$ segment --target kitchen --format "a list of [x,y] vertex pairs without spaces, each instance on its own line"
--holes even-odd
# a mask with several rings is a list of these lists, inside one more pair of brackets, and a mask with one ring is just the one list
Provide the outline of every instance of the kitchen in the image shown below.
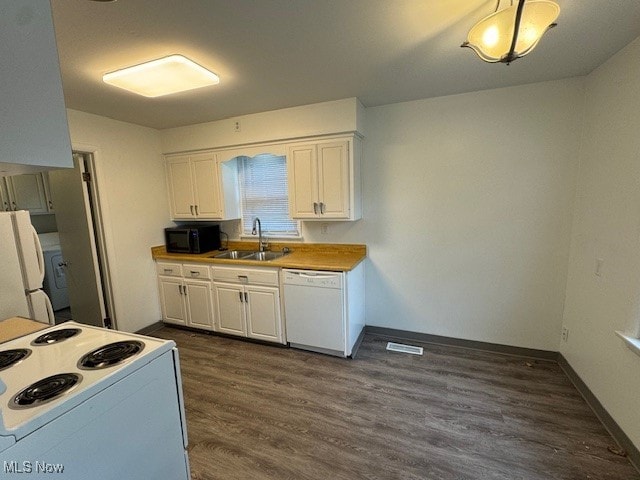
[[[638,69],[638,41],[632,41],[625,50],[585,74],[534,83],[537,72],[527,71],[530,81],[522,85],[400,102],[365,108],[349,94],[325,103],[297,101],[293,93],[289,109],[261,108],[260,112],[232,116],[241,123],[241,132],[234,132],[225,120],[184,127],[155,129],[70,108],[67,112],[72,144],[97,150],[99,179],[102,183],[107,245],[111,255],[116,314],[122,330],[134,332],[158,321],[161,314],[150,247],[163,244],[162,229],[170,225],[162,153],[217,146],[203,140],[214,133],[221,146],[269,140],[266,133],[282,139],[356,130],[365,136],[363,163],[363,219],[352,223],[331,223],[323,234],[321,224],[303,222],[303,236],[307,242],[363,243],[367,245],[366,316],[368,326],[551,351],[560,351],[636,446],[640,444],[639,419],[635,400],[640,389],[636,373],[638,360],[614,333],[637,330],[635,280],[638,276],[635,229],[637,196],[635,164],[638,90],[633,81]],[[463,65],[477,61],[469,51],[452,51]],[[538,51],[520,62],[538,61],[542,71],[546,61]],[[604,258],[603,277],[592,275],[597,258]],[[491,68],[504,67],[479,65],[475,75],[493,75]],[[571,330],[567,344],[559,341],[563,324]],[[562,33],[562,22],[540,45]],[[189,146],[179,142],[189,136]],[[521,68],[516,62],[507,69]]]

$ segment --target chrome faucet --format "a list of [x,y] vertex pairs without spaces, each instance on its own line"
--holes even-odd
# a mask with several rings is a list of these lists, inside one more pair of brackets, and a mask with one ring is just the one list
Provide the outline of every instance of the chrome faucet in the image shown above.
[[259,217],[255,217],[253,221],[252,230],[252,235],[258,235],[259,247],[259,252],[264,252],[268,246],[268,242],[264,241],[263,242],[261,224]]

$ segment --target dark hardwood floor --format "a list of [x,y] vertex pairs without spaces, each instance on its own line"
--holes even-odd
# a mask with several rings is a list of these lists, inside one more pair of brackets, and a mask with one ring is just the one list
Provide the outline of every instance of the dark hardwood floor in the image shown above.
[[424,344],[424,357],[385,351],[387,339],[367,335],[354,361],[295,350],[268,346],[164,327],[153,335],[175,340],[179,347],[188,426],[190,462],[193,480],[328,479],[467,479],[546,480],[550,479],[639,480],[640,476],[627,459],[607,451],[615,443],[556,363],[458,348]]

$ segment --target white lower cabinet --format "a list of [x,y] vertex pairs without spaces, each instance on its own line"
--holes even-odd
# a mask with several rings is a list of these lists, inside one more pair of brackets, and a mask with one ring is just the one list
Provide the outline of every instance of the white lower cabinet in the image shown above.
[[183,283],[182,279],[169,277],[159,276],[158,280],[159,284],[162,315],[163,322],[181,325],[186,325],[186,314],[184,298],[182,291],[182,287]]
[[163,322],[209,330],[214,330],[214,316],[212,286],[209,269],[206,265],[198,265],[157,262],[158,279],[162,314]]
[[243,298],[244,288],[238,285],[215,282],[214,285],[214,290],[216,314],[219,320],[216,330],[220,332],[234,335],[247,336],[247,331],[245,319],[245,310]]
[[223,333],[284,344],[285,340],[283,319],[279,283],[279,270],[274,268],[242,268],[221,266],[212,268],[215,309],[216,316],[218,320],[215,330]]
[[210,281],[192,280],[184,279],[184,292],[187,314],[187,325],[192,327],[210,330],[214,330],[214,318],[212,300],[212,285]]
[[204,264],[185,264],[173,262],[156,262],[162,315],[163,322],[283,344],[286,343],[280,291],[279,268],[242,268],[225,266],[211,267]]
[[279,288],[275,287],[248,286],[244,288],[247,295],[247,301],[245,306],[247,325],[247,336],[251,338],[285,343],[282,333],[282,320]]

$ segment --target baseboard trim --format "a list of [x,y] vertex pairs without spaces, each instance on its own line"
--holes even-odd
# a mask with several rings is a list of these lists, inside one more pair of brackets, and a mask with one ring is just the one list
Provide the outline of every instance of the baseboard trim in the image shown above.
[[416,341],[433,344],[437,344],[492,352],[510,355],[533,358],[543,360],[557,361],[558,352],[553,351],[541,350],[477,341],[435,335],[374,326],[365,326],[365,332],[368,334],[393,338],[405,341]]
[[149,335],[154,332],[158,330],[164,326],[164,324],[162,321],[158,321],[153,324],[143,328],[135,332],[136,334],[145,335]]
[[358,351],[364,339],[366,331],[366,327],[361,330],[361,331],[356,341],[355,342],[351,353],[350,358],[355,359]]
[[635,468],[640,472],[640,452],[609,413],[576,372],[561,353],[558,353],[558,364],[579,392],[614,439],[627,453],[628,458]]

